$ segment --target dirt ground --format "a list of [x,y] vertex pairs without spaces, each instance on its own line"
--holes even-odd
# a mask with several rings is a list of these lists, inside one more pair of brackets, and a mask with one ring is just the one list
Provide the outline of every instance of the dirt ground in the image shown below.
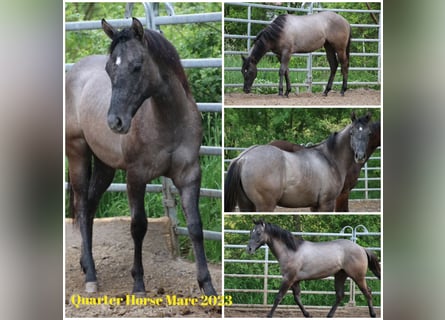
[[341,96],[339,91],[331,91],[326,98],[320,93],[301,93],[297,95],[293,92],[289,93],[289,98],[283,97],[276,94],[259,94],[251,93],[247,94],[243,93],[226,93],[224,96],[224,104],[228,106],[246,106],[250,105],[263,106],[337,106],[381,106],[381,91],[369,89],[360,88],[358,89],[350,89],[346,91],[344,97]]
[[[98,278],[98,293],[88,295],[84,290],[84,277],[79,264],[81,239],[79,231],[68,218],[65,223],[65,314],[66,318],[97,317],[134,317],[167,317],[218,318],[222,316],[222,307],[202,306],[203,301],[196,279],[196,269],[195,264],[172,255],[172,242],[168,218],[149,219],[147,235],[144,240],[143,261],[145,272],[146,297],[153,300],[133,300],[131,293],[133,280],[130,274],[133,260],[133,243],[130,232],[130,219],[127,217],[96,219],[94,224],[93,241],[93,250]],[[265,317],[267,310],[225,307],[225,317]],[[380,212],[380,200],[371,201],[350,201],[350,211]],[[337,311],[336,317],[367,317],[367,308],[353,308],[343,307]],[[218,293],[222,292],[222,270],[221,265],[208,264],[215,288]],[[174,295],[179,298],[197,298],[197,305],[170,305],[167,300]],[[295,312],[278,308],[275,317],[298,317],[302,314],[296,308]],[[326,317],[327,310],[309,310],[315,316]],[[152,305],[155,299],[162,300],[160,305]]]
[[[241,318],[245,317],[252,318],[265,318],[271,307],[251,308],[229,307],[224,307],[224,318]],[[335,314],[335,318],[369,318],[369,312],[367,307],[339,307]],[[278,307],[274,314],[274,318],[305,318],[298,307],[292,308],[286,308],[278,306]],[[316,308],[306,307],[307,311],[315,318],[325,318],[330,308]],[[382,317],[380,308],[374,308],[378,318]]]
[[[167,304],[167,296],[176,296],[182,298],[197,298],[199,305],[201,293],[196,280],[196,269],[194,263],[178,258],[173,258],[171,251],[171,239],[168,229],[168,222],[164,218],[156,219],[149,219],[147,235],[144,240],[143,261],[145,272],[146,297],[163,299],[162,305],[143,305],[143,300],[132,300],[131,292],[133,281],[130,272],[133,260],[133,243],[130,232],[130,218],[110,218],[108,219],[96,219],[94,224],[93,241],[93,250],[98,277],[99,292],[94,294],[86,294],[84,290],[84,276],[81,271],[79,262],[80,252],[80,232],[72,225],[71,220],[66,220],[66,238],[65,313],[66,317],[179,317],[208,318],[221,317],[221,308],[216,307],[190,306],[174,306]],[[221,278],[221,265],[209,265],[213,283],[217,292],[222,293]],[[99,302],[98,298],[104,298],[105,295],[109,301],[95,305],[90,303]],[[127,294],[129,301],[127,306]]]

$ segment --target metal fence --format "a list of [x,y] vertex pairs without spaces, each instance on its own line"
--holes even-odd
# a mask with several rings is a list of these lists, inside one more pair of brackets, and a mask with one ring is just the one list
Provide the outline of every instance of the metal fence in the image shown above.
[[[351,58],[356,57],[367,57],[376,60],[372,67],[365,65],[356,65],[350,64],[349,72],[364,72],[376,74],[372,80],[349,81],[348,86],[373,86],[381,84],[382,27],[380,18],[381,10],[357,10],[337,8],[333,9],[325,9],[318,3],[304,2],[300,8],[251,3],[230,3],[225,6],[247,7],[245,18],[232,18],[225,15],[224,20],[225,24],[232,23],[245,25],[245,34],[224,34],[224,38],[225,42],[230,39],[237,43],[237,48],[241,43],[245,50],[229,50],[226,45],[224,53],[226,59],[232,56],[248,55],[253,44],[256,34],[252,34],[252,26],[256,24],[265,26],[269,25],[272,19],[268,20],[254,20],[252,17],[252,9],[282,12],[284,10],[290,13],[298,13],[311,14],[322,11],[334,11],[340,14],[345,13],[354,13],[367,15],[372,14],[378,16],[378,24],[351,24],[352,30],[352,43],[359,43],[356,47],[361,49],[350,53]],[[297,73],[306,73],[305,81],[298,83],[292,82],[298,93],[300,87],[305,87],[308,92],[312,92],[313,86],[326,86],[327,77],[323,76],[315,76],[314,71],[329,71],[328,61],[325,58],[323,66],[315,66],[313,57],[325,56],[324,50],[320,50],[312,53],[298,54],[293,54],[292,56],[306,59],[296,68],[290,68],[290,74]],[[377,29],[378,38],[354,38],[354,30],[358,29]],[[226,62],[224,68],[224,75],[235,72],[240,73],[240,65],[234,66],[230,65]],[[244,85],[241,83],[230,83],[230,77],[225,77],[224,88],[240,88]],[[256,82],[253,87],[276,87],[278,82],[278,77],[276,83],[260,83]],[[261,68],[261,62],[258,69],[259,72],[274,72],[278,74],[279,68]],[[377,49],[369,49],[369,43],[377,43]],[[337,81],[333,84],[341,84],[341,82]],[[275,54],[268,52],[269,56]]]
[[[161,25],[184,24],[211,22],[222,22],[222,12],[195,14],[175,15],[174,8],[170,3],[164,3],[169,16],[158,16],[159,8],[159,3],[147,3],[141,3],[144,7],[146,15],[138,18],[147,28],[158,29]],[[163,204],[166,215],[170,216],[174,227],[178,235],[188,235],[188,228],[177,227],[178,221],[176,217],[176,205],[175,196],[179,193],[169,178],[162,177],[162,184],[147,184],[146,188],[146,192],[163,193]],[[210,57],[203,59],[182,59],[181,62],[184,68],[222,68],[222,59]],[[74,32],[84,30],[89,30],[102,29],[100,20],[93,21],[65,22],[65,32]],[[127,3],[124,18],[120,19],[112,19],[106,20],[112,25],[118,28],[129,27],[132,23],[132,13],[133,3]],[[207,103],[197,102],[199,112],[222,112],[222,102]],[[218,146],[201,146],[199,155],[216,156],[222,156],[222,148]],[[222,190],[216,189],[208,189],[202,188],[200,192],[200,197],[222,198]],[[204,230],[204,239],[221,241],[221,232]],[[112,183],[106,192],[126,192],[126,184]],[[68,62],[64,65],[66,71],[72,67],[73,63]],[[64,186],[68,188],[68,182]]]
[[[352,195],[351,199],[360,200],[380,199],[381,195],[381,160],[380,147],[378,147],[376,151],[368,160],[362,168],[362,172],[356,186],[351,190],[350,195]],[[232,151],[240,153],[247,148],[223,147],[226,155],[228,151]],[[234,159],[228,158],[224,158],[225,168],[227,168],[229,163]],[[225,170],[224,174],[228,173]]]
[[[272,306],[268,301],[268,297],[274,297],[278,291],[278,286],[274,289],[269,289],[271,279],[282,279],[282,276],[276,273],[272,275],[270,270],[273,265],[277,265],[278,261],[273,257],[271,260],[269,256],[270,251],[268,246],[264,245],[258,249],[257,253],[250,259],[242,259],[224,258],[224,277],[225,281],[224,288],[224,295],[231,295],[236,294],[243,296],[239,300],[246,299],[246,303],[234,303],[234,306],[245,307],[252,307],[252,303],[247,303],[248,295],[252,294],[258,294],[262,296],[262,306]],[[329,237],[329,241],[333,238],[348,238],[356,243],[359,238],[366,237],[373,237],[377,238],[380,245],[373,247],[364,247],[375,252],[381,256],[381,232],[369,232],[364,225],[359,225],[354,227],[346,226],[337,233],[296,232],[291,234],[306,237],[311,237],[316,236],[322,239]],[[230,256],[238,256],[242,249],[245,252],[250,232],[249,230],[231,230],[225,229],[224,246],[225,257]],[[246,285],[241,288],[230,287],[226,279],[263,279],[263,283],[262,288],[253,288]],[[231,266],[230,270],[236,270],[236,266],[243,264],[259,264],[263,265],[263,272],[260,274],[251,274],[232,272],[227,274],[228,265]],[[349,286],[349,291],[344,294],[349,297],[348,306],[356,306],[356,297],[363,294],[356,286],[352,279],[348,278]],[[335,277],[331,276],[326,278],[312,281],[332,282],[332,291],[320,290],[302,290],[302,295],[335,295],[333,279]],[[231,243],[228,234],[246,235],[244,243]],[[366,276],[367,283],[378,280],[373,276]],[[371,295],[376,296],[381,296],[381,291],[373,290]],[[256,258],[264,255],[263,259]],[[258,253],[261,249],[264,252]]]

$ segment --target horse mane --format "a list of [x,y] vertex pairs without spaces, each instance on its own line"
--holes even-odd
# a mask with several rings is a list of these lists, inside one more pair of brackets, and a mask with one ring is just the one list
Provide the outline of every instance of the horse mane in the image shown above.
[[284,27],[287,15],[283,14],[274,19],[272,23],[258,33],[256,37],[254,42],[255,46],[252,52],[252,55],[258,63],[261,58],[270,48],[269,43],[274,41],[279,38]]
[[288,248],[294,251],[296,251],[300,245],[301,245],[304,240],[300,238],[297,239],[292,233],[279,227],[279,226],[269,223],[265,223],[265,230],[269,235],[282,241],[283,241]]
[[[157,63],[161,65],[161,68],[168,68],[172,69],[179,79],[186,93],[190,96],[191,92],[187,78],[187,77],[181,63],[179,55],[173,45],[160,33],[156,31],[145,29],[144,32],[144,36],[148,44],[149,54],[155,59]],[[111,43],[109,49],[109,53],[112,53],[117,45],[135,38],[135,34],[132,28],[125,28],[116,34]]]

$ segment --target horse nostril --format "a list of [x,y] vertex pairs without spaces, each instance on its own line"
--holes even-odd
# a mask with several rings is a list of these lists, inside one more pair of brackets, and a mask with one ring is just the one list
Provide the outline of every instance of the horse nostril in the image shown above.
[[108,124],[111,130],[119,132],[122,130],[123,126],[123,121],[119,116],[113,115],[109,115],[108,118]]

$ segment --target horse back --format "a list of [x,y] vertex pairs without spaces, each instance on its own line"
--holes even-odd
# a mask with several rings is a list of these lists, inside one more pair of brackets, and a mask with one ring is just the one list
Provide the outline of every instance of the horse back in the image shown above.
[[339,15],[333,12],[327,11],[309,15],[299,16],[290,14],[286,15],[286,22],[283,28],[282,37],[280,43],[283,47],[291,45],[289,49],[291,52],[304,53],[311,52],[323,47],[326,41],[336,47],[346,47],[350,36],[350,26],[346,19]]
[[319,279],[334,274],[340,270],[344,270],[351,275],[358,273],[366,272],[368,265],[368,258],[365,250],[360,246],[347,239],[337,239],[337,240],[322,242],[316,242],[304,241],[296,252],[294,256],[295,261],[299,261],[299,267],[298,276],[300,280]]

